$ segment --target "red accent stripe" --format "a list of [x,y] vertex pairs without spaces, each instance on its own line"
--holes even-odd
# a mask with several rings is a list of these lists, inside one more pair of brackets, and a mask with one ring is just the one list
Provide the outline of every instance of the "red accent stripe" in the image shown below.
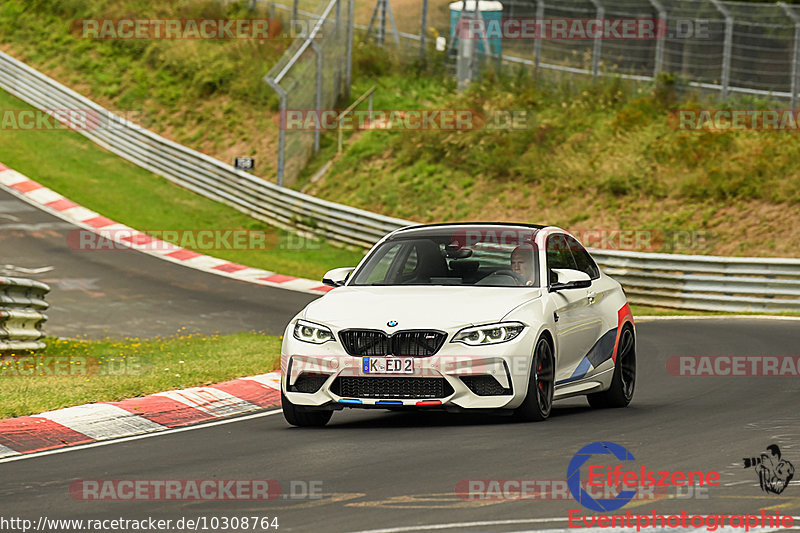
[[6,166],[1,163],[0,164],[0,172],[4,171],[9,169],[10,168]]
[[165,255],[182,261],[190,259],[192,258],[201,256],[202,254],[191,251],[191,250],[182,249]]
[[167,397],[151,395],[143,397],[127,399],[119,402],[107,402],[134,414],[141,416],[156,423],[169,427],[183,426],[217,418],[209,414]]
[[274,407],[280,405],[280,392],[273,388],[253,380],[239,379],[213,385],[213,388],[226,392],[236,397],[264,408]]
[[58,211],[64,211],[71,208],[79,206],[77,204],[65,198],[61,198],[61,199],[45,204],[46,206]]
[[221,271],[231,273],[235,272],[249,268],[249,267],[243,265],[232,263],[227,263],[214,267],[213,268]]
[[83,221],[83,222],[97,228],[102,228],[116,223],[114,221],[103,216],[99,216]]
[[334,287],[333,287],[322,285],[323,286],[314,287],[309,290],[313,290],[323,292],[327,292],[334,289]]
[[27,180],[10,186],[12,188],[20,192],[25,193],[42,188],[42,185],[32,180]]
[[0,444],[20,453],[29,453],[89,442],[94,442],[92,438],[45,418],[24,416],[0,421]]
[[619,342],[622,328],[625,323],[629,323],[633,324],[633,317],[628,303],[626,301],[625,305],[618,310],[618,325],[614,348],[612,354],[612,361],[616,363],[618,347]]
[[276,283],[282,283],[298,279],[297,277],[290,276],[278,274],[276,274],[266,277],[260,278],[261,280]]
[[421,401],[417,401],[416,405],[442,405],[442,402],[439,400],[425,400]]

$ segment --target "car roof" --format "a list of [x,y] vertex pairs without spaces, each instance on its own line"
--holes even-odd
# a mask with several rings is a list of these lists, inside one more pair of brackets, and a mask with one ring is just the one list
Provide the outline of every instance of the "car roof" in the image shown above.
[[458,223],[449,223],[427,224],[408,226],[395,230],[392,234],[432,230],[446,228],[486,227],[504,227],[539,230],[543,229],[550,226],[522,223],[492,222],[460,222]]

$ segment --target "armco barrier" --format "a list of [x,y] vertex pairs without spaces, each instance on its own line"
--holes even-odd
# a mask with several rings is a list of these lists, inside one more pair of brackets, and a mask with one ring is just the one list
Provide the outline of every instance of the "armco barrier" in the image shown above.
[[[0,53],[0,87],[39,109],[69,109],[92,110],[106,126],[79,132],[109,150],[134,163],[204,196],[227,204],[254,217],[284,228],[311,233],[334,242],[368,247],[391,230],[416,223],[385,216],[323,200],[274,185],[217,160],[168,140],[114,115],[93,102],[4,53]],[[591,250],[600,265],[623,284],[632,303],[678,308],[721,311],[800,312],[800,259],[763,259],[640,253],[603,250]]]
[[201,195],[227,204],[245,213],[279,227],[310,232],[337,242],[367,247],[394,228],[413,223],[380,215],[319,199],[280,187],[198,152],[166,139],[117,116],[102,107],[0,51],[0,87],[35,107],[45,110],[75,109],[96,113],[97,127],[79,130],[83,135],[112,152],[140,166]]
[[47,309],[48,305],[45,301],[45,296],[50,290],[46,284],[37,281],[21,278],[0,277],[0,352],[35,350],[44,348],[45,344],[39,340],[44,336],[41,328],[47,318],[43,311]]

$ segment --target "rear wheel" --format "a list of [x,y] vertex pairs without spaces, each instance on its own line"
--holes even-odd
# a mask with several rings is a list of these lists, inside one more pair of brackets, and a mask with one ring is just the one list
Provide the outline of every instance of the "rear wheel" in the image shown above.
[[549,417],[553,401],[554,391],[555,363],[552,348],[546,339],[543,337],[538,340],[534,354],[533,361],[528,383],[527,393],[523,402],[515,411],[515,417],[520,420],[527,421],[542,421]]
[[595,408],[617,408],[626,407],[630,402],[634,393],[636,374],[636,358],[634,336],[632,330],[629,326],[625,326],[620,337],[617,353],[617,359],[610,388],[606,391],[587,395],[588,403]]
[[330,410],[313,410],[293,404],[286,398],[285,394],[281,393],[281,403],[284,417],[287,422],[292,425],[302,427],[315,427],[324,426],[331,419],[333,412]]

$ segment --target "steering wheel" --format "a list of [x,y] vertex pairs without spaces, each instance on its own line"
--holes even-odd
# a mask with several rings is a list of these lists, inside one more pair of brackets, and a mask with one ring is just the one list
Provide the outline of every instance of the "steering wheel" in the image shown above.
[[503,269],[495,271],[491,274],[492,276],[497,275],[505,275],[513,278],[519,286],[524,286],[527,284],[525,278],[521,275],[514,271],[509,269]]

